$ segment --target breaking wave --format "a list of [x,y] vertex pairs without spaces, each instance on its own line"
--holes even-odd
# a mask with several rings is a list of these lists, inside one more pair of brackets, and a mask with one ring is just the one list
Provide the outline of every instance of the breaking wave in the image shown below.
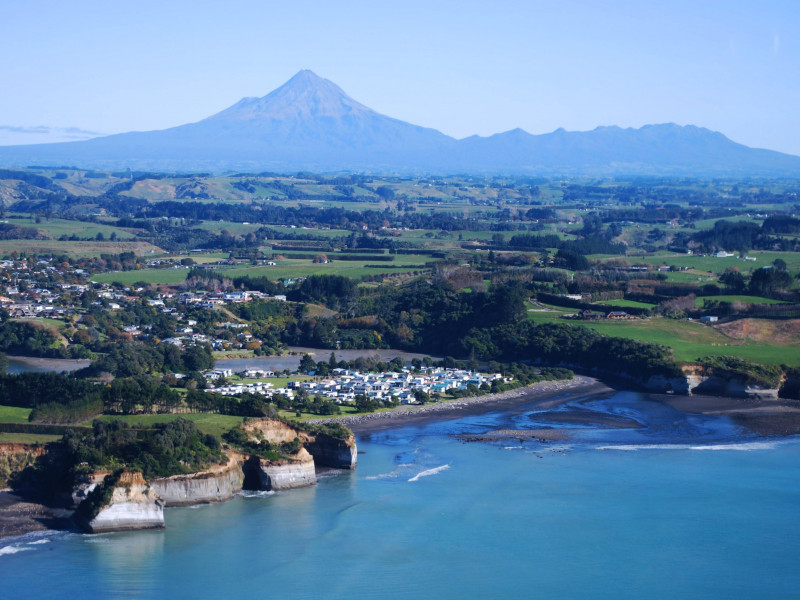
[[708,451],[746,451],[769,450],[774,449],[778,446],[778,442],[746,442],[744,443],[729,443],[700,445],[684,444],[639,444],[598,446],[596,450],[612,450],[627,451],[650,450],[685,450]]
[[22,546],[13,545],[0,548],[0,556],[8,555],[12,555],[24,551],[33,550],[33,548],[26,546]]
[[422,471],[407,481],[411,482],[418,481],[421,477],[425,477],[437,474],[441,472],[450,468],[450,464],[446,464],[438,467]]
[[275,494],[276,492],[272,490],[242,490],[237,494],[245,498],[258,498],[267,497]]

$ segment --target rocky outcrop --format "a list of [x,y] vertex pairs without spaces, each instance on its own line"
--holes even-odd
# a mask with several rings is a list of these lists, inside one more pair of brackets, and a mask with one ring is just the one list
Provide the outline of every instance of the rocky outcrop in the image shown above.
[[254,456],[247,461],[244,468],[252,473],[256,477],[248,477],[252,481],[258,481],[257,489],[268,490],[283,490],[309,486],[317,483],[314,459],[305,449],[301,448],[296,454],[287,459],[279,461],[270,461]]
[[90,533],[164,528],[163,503],[154,490],[138,472],[123,472],[119,474],[113,474],[106,477],[103,483],[94,489],[78,508],[75,517],[79,525]]
[[314,433],[312,439],[306,443],[306,447],[313,457],[317,466],[322,466],[340,469],[355,469],[357,465],[357,447],[355,437],[351,432],[346,439],[341,439],[325,433]]
[[346,435],[339,437],[327,433],[301,430],[294,427],[277,419],[264,418],[249,420],[242,426],[251,436],[265,440],[274,445],[290,443],[297,439],[312,456],[317,467],[329,467],[341,469],[354,469],[357,464],[357,449],[355,437],[345,429]]
[[68,504],[71,500],[71,506],[76,507],[80,505],[97,486],[102,484],[106,476],[111,473],[107,471],[98,471],[77,476],[70,496],[67,500]]
[[244,430],[251,436],[268,441],[271,444],[278,445],[292,442],[298,438],[302,444],[306,443],[308,439],[308,434],[278,419],[266,418],[249,419],[243,425]]
[[668,378],[660,375],[656,376],[652,376],[645,382],[644,387],[649,391],[661,393],[673,393],[683,395],[690,395],[691,385],[687,377],[672,377]]
[[151,484],[166,506],[183,506],[224,501],[229,499],[243,488],[244,476],[242,467],[245,457],[238,453],[230,451],[226,453],[229,459],[227,464],[192,474],[179,475],[151,480]]
[[688,364],[682,368],[684,376],[680,377],[667,378],[660,376],[651,377],[644,385],[649,391],[687,395],[695,394],[743,398],[777,399],[779,391],[777,387],[774,388],[756,385],[748,382],[743,378],[731,376],[725,377],[719,376],[712,373],[702,365]]

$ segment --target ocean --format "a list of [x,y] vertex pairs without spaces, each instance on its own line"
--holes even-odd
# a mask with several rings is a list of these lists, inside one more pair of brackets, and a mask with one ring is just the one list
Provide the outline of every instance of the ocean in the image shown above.
[[323,478],[316,487],[276,493],[246,493],[224,504],[166,509],[167,530],[96,535],[48,531],[0,541],[0,579],[4,598],[406,598],[711,599],[800,598],[800,438],[755,438],[724,418],[687,416],[633,392],[618,392],[614,397],[581,402],[580,410],[598,410],[648,423],[639,429],[603,429],[563,419],[575,435],[569,442],[466,442],[454,434],[477,434],[496,429],[539,429],[559,421],[558,411],[494,413],[379,432],[359,438],[359,465],[356,471]]

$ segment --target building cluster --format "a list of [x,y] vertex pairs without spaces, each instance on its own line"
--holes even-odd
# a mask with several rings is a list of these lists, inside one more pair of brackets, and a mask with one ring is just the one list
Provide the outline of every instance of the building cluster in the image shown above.
[[[399,372],[365,373],[348,369],[334,369],[331,377],[303,381],[299,380],[289,382],[286,388],[275,388],[271,383],[260,381],[229,384],[209,389],[213,393],[233,396],[248,392],[268,395],[279,393],[292,397],[303,389],[309,396],[320,395],[340,404],[353,402],[359,394],[375,400],[386,400],[394,398],[404,404],[418,403],[417,392],[423,392],[428,395],[445,394],[451,390],[466,391],[472,386],[479,388],[484,384],[491,386],[492,382],[508,383],[514,379],[500,374],[483,374],[465,370],[423,367],[418,373],[405,368]],[[221,369],[207,372],[206,376],[209,381],[230,377],[233,373],[229,370]],[[270,377],[269,372],[252,371],[238,374],[242,376]]]

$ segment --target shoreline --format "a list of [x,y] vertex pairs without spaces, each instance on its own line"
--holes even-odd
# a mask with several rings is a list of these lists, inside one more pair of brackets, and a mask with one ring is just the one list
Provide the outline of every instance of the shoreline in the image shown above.
[[[548,408],[576,398],[576,394],[582,396],[611,395],[617,391],[594,378],[576,374],[571,380],[546,381],[500,393],[460,398],[421,405],[408,405],[385,411],[338,417],[308,420],[309,424],[338,423],[351,429],[355,435],[365,434],[412,425],[422,425],[433,421],[454,419],[466,416],[472,416],[494,411],[508,410],[523,405],[535,403],[542,408]],[[568,391],[569,397],[559,398]]]
[[[310,424],[339,423],[351,429],[357,437],[409,426],[423,426],[431,423],[501,411],[525,410],[556,411],[564,404],[610,397],[627,388],[617,388],[592,377],[577,375],[571,380],[547,381],[505,392],[456,399],[421,405],[410,405],[380,412],[310,420]],[[758,437],[786,437],[800,434],[800,401],[781,399],[756,399],[710,396],[682,396],[642,392],[648,399],[667,405],[682,413],[729,417],[737,425]],[[68,510],[50,506],[27,499],[11,490],[0,490],[0,540],[18,537],[32,532],[52,530],[72,530]],[[500,429],[478,434],[465,434],[455,436],[465,442],[494,442],[513,439],[546,443],[571,439],[569,430],[557,426],[552,428],[523,430]],[[570,413],[567,420],[575,424],[626,429],[648,425],[606,413],[577,410]],[[566,413],[559,413],[562,423]]]

